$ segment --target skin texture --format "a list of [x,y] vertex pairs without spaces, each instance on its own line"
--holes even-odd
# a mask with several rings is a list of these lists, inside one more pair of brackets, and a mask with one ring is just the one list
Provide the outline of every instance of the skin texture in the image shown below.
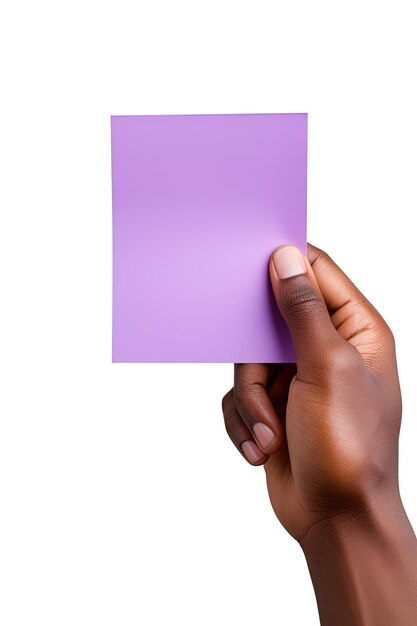
[[417,624],[417,542],[401,501],[398,482],[398,443],[402,408],[393,335],[383,318],[326,253],[308,245],[308,259],[292,246],[280,247],[271,257],[269,267],[270,278],[278,307],[291,332],[296,354],[296,364],[235,364],[235,386],[223,397],[223,410],[227,432],[242,456],[253,465],[264,465],[269,496],[276,515],[284,527],[300,544],[304,551],[316,594],[321,622],[326,625],[362,624],[395,625]]

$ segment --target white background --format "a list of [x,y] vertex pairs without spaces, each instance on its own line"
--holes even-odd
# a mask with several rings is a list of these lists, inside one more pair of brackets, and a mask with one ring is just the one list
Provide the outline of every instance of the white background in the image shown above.
[[110,114],[309,112],[308,239],[328,251],[384,315],[396,335],[404,404],[400,455],[402,496],[411,520],[417,525],[416,469],[417,405],[415,390],[415,245],[417,106],[415,87],[416,36],[412,2],[246,2],[242,0],[119,2],[39,2],[4,2],[0,22],[1,84],[0,148],[1,156],[1,344],[0,523],[0,621],[3,625],[166,625],[258,624],[318,625],[315,600],[302,552],[274,518],[265,490],[263,469],[247,466],[227,438],[222,425],[221,398],[233,383],[231,365],[111,365],[111,225]]

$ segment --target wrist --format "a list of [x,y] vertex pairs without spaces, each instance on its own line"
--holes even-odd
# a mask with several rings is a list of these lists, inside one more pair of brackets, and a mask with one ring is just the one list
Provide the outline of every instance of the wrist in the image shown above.
[[321,552],[326,544],[337,550],[342,550],[346,543],[353,546],[364,538],[377,542],[384,542],[388,545],[398,542],[416,541],[415,535],[403,505],[399,492],[375,498],[370,497],[363,501],[334,513],[330,513],[320,518],[310,526],[299,540],[300,545],[306,557],[313,556],[317,552]]
[[311,575],[318,603],[322,625],[335,624],[377,624],[381,626],[385,624],[401,623],[407,626],[414,623],[417,612],[417,541],[401,501],[399,493],[375,502],[371,499],[354,509],[326,517],[312,525],[300,540]]

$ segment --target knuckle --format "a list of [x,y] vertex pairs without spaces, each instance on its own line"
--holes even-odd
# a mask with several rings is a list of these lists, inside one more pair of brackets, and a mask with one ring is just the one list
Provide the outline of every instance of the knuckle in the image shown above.
[[358,369],[362,364],[361,358],[354,347],[342,340],[343,341],[336,341],[327,346],[326,351],[325,358],[327,365],[327,371],[330,377],[334,380],[335,378],[339,381],[345,380],[352,376],[353,373],[358,371]]
[[227,411],[227,408],[232,396],[233,389],[231,389],[223,396],[222,401],[222,410],[224,415],[226,415]]
[[257,394],[255,385],[240,385],[235,387],[233,397],[234,405],[239,413],[245,417],[246,421],[250,421],[251,424],[257,420],[253,419],[252,421],[252,408],[255,401],[256,403]]
[[387,345],[395,351],[396,343],[394,334],[390,326],[384,321],[383,327],[384,325],[383,331],[384,339]]
[[381,358],[382,356],[390,354],[395,354],[396,346],[395,338],[392,330],[382,317],[378,315],[374,320],[370,328],[375,338],[376,348]]
[[333,261],[329,254],[320,248],[314,246],[310,247],[311,252],[308,256],[313,268],[316,265],[333,263]]
[[242,384],[235,386],[233,396],[234,402],[237,407],[242,405],[246,406],[258,401],[262,394],[263,389],[261,385],[255,384]]
[[306,284],[303,280],[303,282],[294,283],[284,296],[282,303],[282,307],[284,315],[294,318],[304,317],[319,310],[323,307],[323,302],[320,295],[318,293],[310,284]]
[[233,399],[234,403],[237,408],[240,406],[244,405],[247,399],[248,389],[246,386],[240,385],[239,386],[235,386],[233,392]]
[[235,409],[228,412],[224,415],[224,423],[226,431],[229,437],[233,440],[235,439],[234,435],[238,428],[240,417]]

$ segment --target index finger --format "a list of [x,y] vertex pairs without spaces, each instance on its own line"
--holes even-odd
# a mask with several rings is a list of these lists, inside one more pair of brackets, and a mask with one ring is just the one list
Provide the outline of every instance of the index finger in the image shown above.
[[313,269],[317,282],[326,304],[333,324],[339,334],[344,339],[354,345],[362,357],[366,365],[377,373],[383,371],[385,367],[390,366],[394,352],[394,343],[391,331],[381,315],[348,277],[325,252],[308,243],[308,258]]

